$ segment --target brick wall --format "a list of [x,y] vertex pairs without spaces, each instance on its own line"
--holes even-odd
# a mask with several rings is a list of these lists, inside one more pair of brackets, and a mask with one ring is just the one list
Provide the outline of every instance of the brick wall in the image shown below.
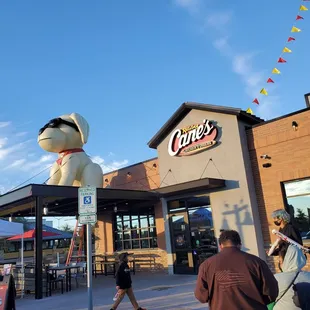
[[100,254],[103,253],[113,253],[114,249],[113,238],[113,214],[108,212],[103,214],[99,214],[97,219],[97,223],[95,227],[95,249],[96,253]]
[[104,183],[104,187],[110,186],[112,188],[123,189],[146,190],[151,190],[156,189],[160,187],[160,179],[158,165],[158,159],[156,158],[144,162],[121,169],[104,175],[103,177]]
[[[310,109],[278,120],[255,127],[247,131],[248,145],[251,160],[259,211],[261,222],[265,247],[268,248],[271,242],[275,242],[275,237],[270,233],[274,226],[271,218],[271,214],[275,209],[284,208],[284,197],[282,191],[281,182],[310,177]],[[273,270],[277,265],[277,261],[272,258],[268,258],[269,265]],[[292,127],[292,121],[298,122],[298,129],[295,131]],[[264,154],[270,155],[271,159],[269,160],[259,158]],[[269,162],[273,165],[269,168],[263,168],[262,165]],[[308,265],[306,269],[310,270],[310,262],[308,257]]]
[[[108,187],[120,189],[141,190],[150,190],[157,189],[160,185],[160,180],[158,168],[158,160],[156,158],[106,174],[104,176],[104,187]],[[165,235],[164,221],[161,202],[154,206],[157,235],[158,249],[129,250],[135,254],[136,264],[136,271],[148,271],[155,272],[168,270]],[[109,253],[113,253],[114,249],[113,242],[113,230],[112,225],[113,217],[113,213],[106,213],[104,214],[98,215],[98,221],[95,230],[96,237],[95,246],[97,254]]]

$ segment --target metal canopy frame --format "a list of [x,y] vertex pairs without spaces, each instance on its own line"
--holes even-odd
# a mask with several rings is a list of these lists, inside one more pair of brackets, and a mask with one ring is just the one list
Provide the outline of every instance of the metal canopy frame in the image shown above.
[[[31,184],[0,196],[0,217],[19,216],[35,216],[36,220],[35,227],[35,236],[36,240],[42,240],[42,230],[43,208],[48,206],[49,216],[55,216],[56,214],[64,216],[76,216],[78,213],[78,187],[71,187]],[[160,197],[158,193],[154,192],[105,188],[97,188],[98,213],[104,212],[108,207],[112,208],[116,205],[123,204],[127,206],[134,204],[142,205],[146,203],[155,203],[159,201]],[[43,299],[42,281],[43,279],[42,266],[43,261],[42,254],[42,242],[35,242],[35,299]]]
[[158,189],[158,191],[164,198],[168,198],[172,196],[183,195],[189,193],[204,191],[208,191],[223,188],[225,187],[225,180],[223,179],[203,178],[205,179],[200,179],[192,181],[177,184],[169,186],[162,187]]
[[[35,229],[35,236],[36,240],[42,240],[43,214],[44,207],[48,207],[48,215],[43,216],[78,216],[78,187],[59,186],[30,184],[0,196],[0,217],[19,216],[33,216],[36,218]],[[101,188],[97,188],[97,210],[98,214],[112,210],[115,206],[128,208],[128,209],[145,207],[159,202],[161,198],[166,198],[174,195],[178,195],[202,190],[206,191],[225,187],[225,180],[205,178],[197,180],[160,188],[155,191],[127,190],[123,189]],[[35,242],[35,299],[43,299],[42,281],[43,279],[42,266],[43,260],[42,253],[42,242]]]

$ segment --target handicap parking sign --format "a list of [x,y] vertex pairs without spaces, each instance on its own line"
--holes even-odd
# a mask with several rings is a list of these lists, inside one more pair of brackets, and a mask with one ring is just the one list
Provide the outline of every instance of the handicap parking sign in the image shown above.
[[91,204],[91,196],[84,196],[84,204]]
[[97,201],[96,188],[91,187],[87,187],[85,188],[79,188],[79,197],[78,201],[79,213],[81,215],[92,215],[97,213]]

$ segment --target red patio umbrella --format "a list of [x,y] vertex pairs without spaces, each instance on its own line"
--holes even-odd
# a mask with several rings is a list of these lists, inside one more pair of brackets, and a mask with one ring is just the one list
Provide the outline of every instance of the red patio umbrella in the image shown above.
[[[33,229],[28,231],[23,234],[17,235],[7,239],[9,241],[15,241],[23,238],[24,239],[28,239],[35,238],[35,229]],[[42,235],[43,239],[45,237],[57,236],[60,235],[60,234],[52,232],[44,231],[43,230]]]

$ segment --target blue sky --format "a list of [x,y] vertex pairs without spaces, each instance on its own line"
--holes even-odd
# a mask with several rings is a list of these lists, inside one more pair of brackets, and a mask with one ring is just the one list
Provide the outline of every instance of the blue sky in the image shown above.
[[[156,152],[147,147],[147,142],[179,106],[183,101],[192,101],[245,108],[251,107],[257,115],[268,119],[306,107],[302,96],[310,90],[308,74],[310,70],[308,40],[310,32],[310,12],[303,12],[304,19],[297,24],[303,32],[296,34],[296,41],[287,46],[293,50],[292,54],[285,55],[287,63],[279,66],[283,74],[276,77],[278,82],[268,88],[270,96],[262,99],[259,108],[250,102],[264,85],[287,40],[301,1],[263,0],[259,1],[173,0],[158,0],[154,1],[136,0],[53,1],[23,1],[7,0],[0,3],[0,36],[1,40],[0,59],[0,168],[1,172],[0,191],[4,192],[21,183],[50,165],[55,158],[40,149],[36,142],[38,129],[50,119],[66,113],[78,112],[88,120],[91,128],[90,140],[84,149],[102,164],[104,171],[117,168],[156,156]],[[31,181],[42,182],[48,177],[46,172]]]

